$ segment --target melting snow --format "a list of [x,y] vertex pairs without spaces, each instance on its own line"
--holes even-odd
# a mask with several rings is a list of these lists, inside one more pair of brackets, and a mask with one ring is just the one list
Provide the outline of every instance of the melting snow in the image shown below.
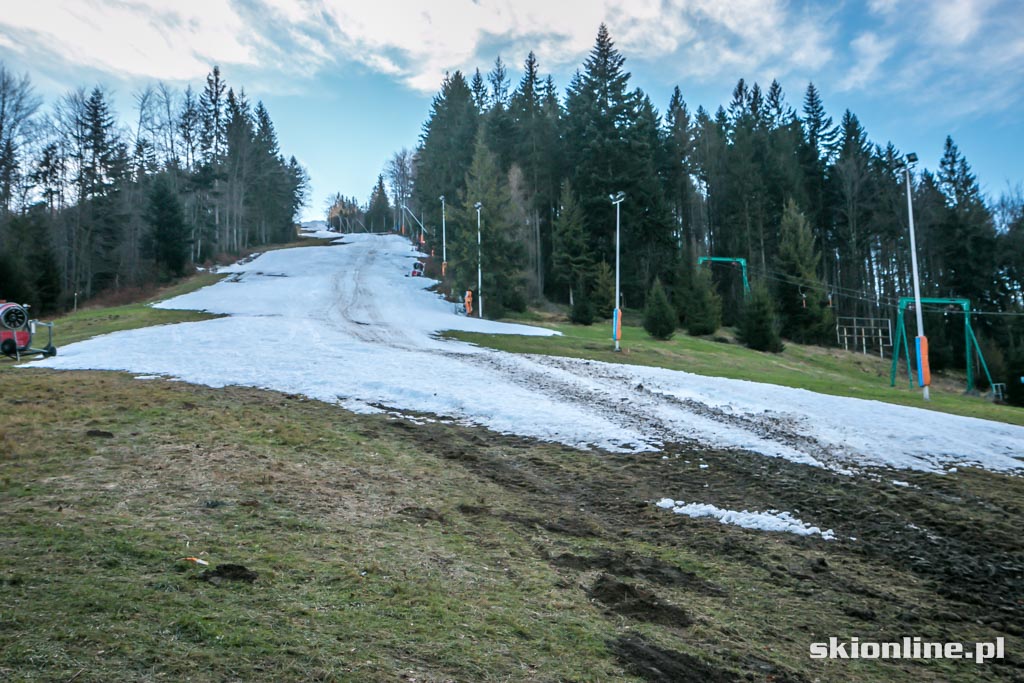
[[[982,420],[759,383],[700,376],[678,371],[546,356],[509,354],[437,337],[437,332],[455,329],[488,333],[550,335],[551,330],[458,316],[457,306],[428,290],[436,281],[407,275],[420,254],[395,235],[348,234],[336,245],[272,251],[224,270],[233,276],[203,289],[156,305],[162,308],[205,310],[229,317],[120,332],[60,348],[60,355],[30,364],[48,368],[120,370],[214,386],[246,385],[300,394],[362,412],[398,411],[431,414],[500,431],[578,446],[632,452],[660,449],[666,442],[692,448],[740,449],[849,473],[868,466],[956,472],[950,465],[975,465],[1005,471],[1020,469],[1024,450],[1024,428]],[[310,223],[306,233],[339,241],[339,235]]]
[[785,532],[803,536],[819,535],[825,540],[835,540],[834,532],[830,529],[823,531],[818,527],[804,522],[785,511],[771,510],[764,512],[734,511],[703,503],[687,503],[663,497],[656,505],[661,508],[670,509],[673,513],[686,515],[693,518],[708,517],[717,518],[721,523],[733,525],[748,529],[778,532]]

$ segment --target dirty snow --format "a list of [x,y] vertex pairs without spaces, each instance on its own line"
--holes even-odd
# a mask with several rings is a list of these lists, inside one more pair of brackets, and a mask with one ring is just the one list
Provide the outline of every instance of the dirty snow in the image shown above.
[[754,530],[791,533],[802,536],[819,535],[825,540],[836,540],[832,529],[822,531],[819,527],[810,525],[793,516],[790,512],[774,510],[763,512],[736,511],[720,508],[711,504],[695,503],[688,504],[681,500],[674,500],[670,498],[663,498],[655,505],[664,509],[670,509],[673,513],[685,515],[693,518],[710,517],[718,519],[722,523]]
[[455,329],[489,333],[547,335],[549,330],[458,316],[456,305],[427,290],[436,282],[406,275],[419,254],[400,236],[328,233],[321,224],[306,226],[308,234],[336,240],[334,245],[273,251],[223,270],[230,276],[215,285],[156,305],[162,308],[205,310],[229,317],[121,332],[60,348],[60,355],[33,364],[58,369],[104,369],[167,377],[210,386],[246,385],[300,394],[362,412],[424,412],[459,422],[580,447],[596,446],[614,451],[641,452],[673,444],[691,448],[740,449],[846,472],[877,466],[945,472],[953,465],[975,465],[1001,471],[1020,469],[1024,450],[1024,428],[924,410],[750,382],[707,377],[677,371],[546,356],[509,354],[437,337],[439,331]]

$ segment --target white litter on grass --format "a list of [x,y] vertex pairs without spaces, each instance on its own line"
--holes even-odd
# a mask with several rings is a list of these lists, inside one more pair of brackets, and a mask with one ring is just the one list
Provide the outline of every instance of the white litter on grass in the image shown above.
[[910,487],[910,483],[905,481],[897,480],[892,480],[891,483],[896,486],[905,487]]
[[[211,386],[239,385],[259,387],[336,403],[356,412],[393,411],[435,415],[464,424],[581,447],[595,446],[612,451],[641,452],[679,443],[685,447],[742,450],[849,473],[868,467],[911,468],[945,473],[947,467],[973,465],[1006,472],[1023,467],[1024,428],[918,409],[745,381],[700,376],[678,371],[546,356],[509,354],[437,337],[440,331],[459,330],[492,334],[552,335],[549,329],[456,316],[454,305],[430,290],[436,280],[406,276],[413,261],[424,256],[398,235],[346,234],[341,245],[270,251],[249,261],[221,269],[232,276],[203,289],[155,305],[161,308],[203,310],[228,316],[210,320],[123,331],[60,348],[60,355],[30,364],[38,367],[124,371]],[[307,234],[338,242],[340,235],[309,223]]]
[[823,531],[818,527],[804,522],[785,511],[771,510],[764,512],[737,511],[720,508],[711,504],[695,503],[686,504],[685,501],[662,498],[656,505],[661,508],[669,509],[676,514],[682,514],[694,518],[708,517],[717,518],[721,523],[733,525],[748,529],[775,532],[785,532],[802,536],[819,535],[825,540],[835,540],[835,535],[832,529]]

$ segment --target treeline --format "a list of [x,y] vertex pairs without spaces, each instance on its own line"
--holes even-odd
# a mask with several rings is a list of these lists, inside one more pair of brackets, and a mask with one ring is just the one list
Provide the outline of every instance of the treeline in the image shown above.
[[30,303],[40,312],[54,311],[112,289],[142,287],[183,273],[196,264],[262,244],[290,241],[295,235],[294,219],[307,194],[306,173],[293,156],[287,160],[280,152],[273,123],[261,101],[253,105],[242,90],[229,89],[215,66],[198,95],[190,85],[182,94],[162,83],[135,92],[131,123],[121,123],[104,88],[71,90],[45,112],[28,76],[16,77],[0,62],[0,297]]
[[[676,325],[707,329],[707,315],[735,325],[747,299],[738,268],[720,263],[698,267],[698,256],[745,258],[758,306],[785,337],[803,342],[835,343],[835,316],[894,317],[898,298],[912,295],[904,153],[891,144],[875,144],[849,109],[834,123],[813,83],[807,86],[799,111],[789,104],[777,80],[766,89],[740,79],[727,106],[691,111],[677,87],[662,115],[645,92],[630,85],[630,75],[605,26],[601,26],[593,49],[560,98],[551,76],[544,78],[532,52],[514,89],[500,57],[487,75],[450,73],[435,98],[412,163],[408,204],[432,226],[441,226],[441,195],[446,198],[449,271],[454,290],[476,288],[477,201],[481,203],[483,290],[489,316],[543,297],[562,302],[586,300],[597,315],[607,315],[614,305],[615,211],[608,195],[624,191],[621,213],[622,292],[625,306],[641,309],[656,283],[662,284],[677,314]],[[910,169],[923,296],[970,298],[975,309],[998,314],[1020,312],[1024,298],[1024,207],[1019,190],[988,205],[966,160],[948,137],[938,171]],[[1018,316],[977,316],[975,324],[992,356],[1024,349],[1024,326]],[[926,325],[938,364],[964,362],[962,321],[940,311]]]

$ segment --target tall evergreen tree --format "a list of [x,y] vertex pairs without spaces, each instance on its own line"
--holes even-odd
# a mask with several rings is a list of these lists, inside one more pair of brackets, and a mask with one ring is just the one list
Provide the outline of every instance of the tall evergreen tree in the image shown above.
[[378,178],[377,184],[372,191],[365,216],[366,224],[372,232],[379,232],[387,230],[392,226],[392,213],[382,173]]
[[180,201],[170,186],[166,175],[160,175],[154,180],[149,196],[149,202],[146,218],[151,230],[150,236],[154,261],[163,272],[176,277],[183,274],[189,255],[188,231]]
[[565,181],[562,187],[559,212],[555,220],[552,238],[552,254],[553,268],[552,279],[567,292],[567,300],[572,304],[575,296],[587,296],[592,285],[593,265],[583,228],[583,216],[569,182]]
[[806,220],[793,201],[789,201],[781,222],[781,243],[776,266],[783,280],[777,285],[782,334],[799,343],[823,343],[828,339],[834,322],[828,309],[821,305],[827,294],[817,275],[820,256],[816,252],[812,233]]
[[[475,289],[479,252],[483,281],[484,313],[489,317],[500,317],[506,308],[523,310],[526,303],[523,281],[524,249],[522,244],[511,237],[517,227],[512,223],[513,207],[506,177],[498,167],[496,159],[487,147],[481,134],[477,139],[472,163],[466,175],[464,191],[459,198],[461,207],[457,206],[450,215],[450,224],[458,225],[455,239],[449,238],[449,261],[455,290]],[[478,201],[481,205],[480,218],[480,245],[478,253],[477,236],[477,212],[474,206]]]

